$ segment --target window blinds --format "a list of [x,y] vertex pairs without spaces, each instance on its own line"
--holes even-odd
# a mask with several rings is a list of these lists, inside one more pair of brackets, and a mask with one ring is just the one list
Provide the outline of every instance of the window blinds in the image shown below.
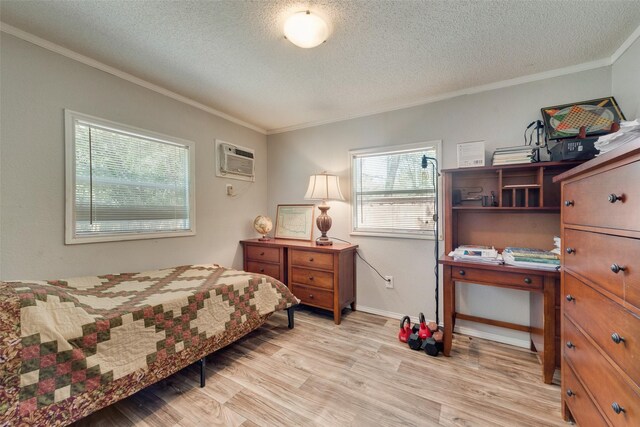
[[425,147],[425,148],[406,151],[394,151],[381,153],[354,155],[352,169],[354,186],[353,213],[354,217],[353,231],[357,231],[396,234],[430,234],[434,232],[435,188],[433,169],[429,166],[426,170],[421,167],[423,155],[436,158],[436,147]]
[[128,133],[76,120],[74,129],[75,141],[75,233],[77,237],[97,235],[127,233],[150,233],[184,231],[190,230],[189,179],[189,146]]

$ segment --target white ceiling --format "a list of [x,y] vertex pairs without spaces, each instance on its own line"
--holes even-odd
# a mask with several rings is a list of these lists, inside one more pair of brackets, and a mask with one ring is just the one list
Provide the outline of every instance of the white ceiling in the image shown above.
[[[207,106],[269,131],[331,121],[420,103],[443,94],[610,57],[640,25],[640,0],[517,0],[431,1],[331,0],[302,2],[285,0],[253,1],[226,0],[216,1],[113,1],[25,1],[1,0],[0,19],[5,23],[189,98]],[[315,49],[300,49],[285,40],[282,34],[284,19],[294,12],[307,9],[324,16],[332,29],[328,41]]]

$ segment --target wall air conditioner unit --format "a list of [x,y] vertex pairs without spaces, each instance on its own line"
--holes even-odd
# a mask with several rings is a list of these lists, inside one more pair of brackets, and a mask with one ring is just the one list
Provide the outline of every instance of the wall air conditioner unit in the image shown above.
[[216,176],[249,181],[255,181],[254,164],[254,157],[255,151],[251,149],[239,146],[222,141],[216,140],[217,165],[216,170]]

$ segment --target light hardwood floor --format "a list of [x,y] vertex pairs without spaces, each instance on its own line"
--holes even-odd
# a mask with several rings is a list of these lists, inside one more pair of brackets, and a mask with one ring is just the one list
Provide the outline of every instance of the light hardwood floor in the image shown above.
[[541,379],[541,371],[535,355],[527,350],[456,334],[451,357],[430,357],[421,352],[413,351],[396,339],[400,321],[358,312],[346,311],[341,325],[335,325],[330,316],[304,308],[296,311],[296,329],[287,329],[286,314],[277,313],[261,328],[239,341],[207,357],[207,383],[205,388],[198,388],[198,368],[190,367],[118,403],[93,414],[80,422],[76,426],[252,426],[256,425],[389,426],[530,426],[565,425],[560,416],[560,388],[556,385],[545,385]]

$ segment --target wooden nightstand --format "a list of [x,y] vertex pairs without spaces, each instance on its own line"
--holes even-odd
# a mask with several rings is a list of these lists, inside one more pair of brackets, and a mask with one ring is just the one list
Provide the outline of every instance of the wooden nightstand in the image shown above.
[[342,309],[350,304],[352,310],[356,310],[356,278],[355,257],[356,245],[334,242],[333,246],[317,246],[312,242],[277,239],[267,241],[251,240],[242,240],[244,259],[244,270],[271,276],[285,283],[289,288],[304,304],[332,311],[335,323],[340,325]]

